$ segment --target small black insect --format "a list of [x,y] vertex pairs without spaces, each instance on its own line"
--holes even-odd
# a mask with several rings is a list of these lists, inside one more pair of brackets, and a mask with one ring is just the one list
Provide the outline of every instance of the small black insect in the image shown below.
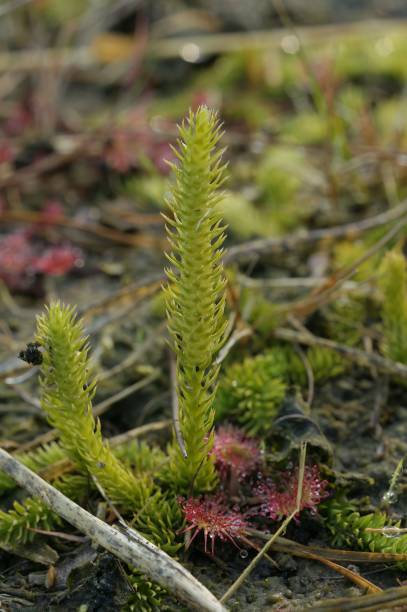
[[18,356],[19,358],[28,363],[34,365],[39,365],[43,362],[43,357],[40,349],[41,343],[35,342],[33,343],[28,343],[25,350],[21,351]]

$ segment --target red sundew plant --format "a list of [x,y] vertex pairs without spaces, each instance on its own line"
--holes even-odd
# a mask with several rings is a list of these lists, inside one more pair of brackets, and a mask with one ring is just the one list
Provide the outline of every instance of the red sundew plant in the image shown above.
[[3,280],[10,289],[23,290],[27,284],[27,270],[32,260],[32,249],[26,232],[16,232],[4,237],[0,238],[0,279]]
[[34,120],[34,116],[30,107],[31,105],[29,101],[27,101],[19,105],[14,106],[11,112],[4,122],[2,128],[2,134],[13,137],[14,136],[19,136],[24,133],[25,133],[33,126]]
[[52,247],[48,249],[39,257],[34,260],[34,270],[46,275],[62,275],[69,271],[75,267],[81,267],[83,264],[83,258],[80,250],[68,244],[57,247]]
[[133,138],[121,130],[115,130],[112,134],[105,153],[105,160],[108,166],[120,173],[126,173],[137,164],[137,154],[135,150]]
[[83,256],[81,250],[68,244],[48,248],[42,252],[39,245],[32,241],[30,230],[15,232],[0,238],[0,278],[13,291],[25,291],[29,289],[33,282],[35,275],[56,276],[64,274],[74,268],[83,266]]
[[246,436],[241,430],[236,427],[230,426],[222,426],[215,434],[214,444],[212,449],[212,453],[215,459],[215,464],[220,477],[225,482],[229,477],[242,480],[261,465],[262,458],[258,440]]
[[143,158],[148,158],[159,172],[164,175],[168,174],[170,170],[168,163],[164,163],[163,160],[169,161],[174,159],[174,155],[168,143],[159,141],[152,131],[144,130],[125,130],[118,128],[112,131],[111,136],[103,154],[104,160],[107,165],[118,173],[124,174],[139,166],[140,162]]
[[178,499],[184,513],[185,519],[188,525],[182,532],[194,531],[187,547],[189,547],[200,532],[203,532],[204,538],[205,552],[208,552],[208,536],[211,542],[211,554],[214,555],[216,537],[223,541],[229,541],[238,547],[235,540],[242,536],[244,531],[249,525],[239,512],[230,510],[226,506],[221,496],[216,497],[182,498]]
[[10,163],[13,161],[14,157],[14,152],[12,147],[11,144],[7,143],[8,142],[4,142],[0,144],[0,166],[3,164]]
[[[298,469],[293,472],[282,472],[280,480],[280,485],[278,486],[273,482],[269,482],[259,485],[256,490],[256,494],[261,498],[261,505],[259,510],[259,514],[275,520],[279,520],[292,514],[296,508],[297,503],[298,483]],[[316,514],[319,503],[329,495],[326,489],[328,485],[328,481],[320,479],[319,469],[317,465],[305,467],[302,489],[302,495],[300,505],[300,511],[306,508],[310,510],[312,514]],[[295,519],[298,520],[298,513]]]
[[52,227],[58,223],[64,216],[64,211],[62,205],[57,201],[50,200],[52,201],[47,202],[40,212],[38,220],[34,225],[35,230],[39,229],[43,229],[47,228]]

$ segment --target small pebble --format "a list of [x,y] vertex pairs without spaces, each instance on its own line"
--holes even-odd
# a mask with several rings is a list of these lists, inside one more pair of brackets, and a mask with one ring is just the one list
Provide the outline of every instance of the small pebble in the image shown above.
[[265,599],[265,603],[268,604],[280,603],[284,602],[285,598],[283,594],[280,592],[276,592],[268,595]]
[[351,587],[346,590],[346,596],[349,597],[356,597],[360,596],[361,592],[357,587]]
[[297,563],[290,555],[284,554],[280,554],[277,559],[277,563],[278,563],[280,569],[286,571],[293,572],[297,571]]

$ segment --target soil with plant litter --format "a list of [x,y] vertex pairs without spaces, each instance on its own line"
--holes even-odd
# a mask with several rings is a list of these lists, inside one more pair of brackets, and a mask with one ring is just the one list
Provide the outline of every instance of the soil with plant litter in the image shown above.
[[[43,8],[33,5],[7,16],[9,47],[16,55],[3,75],[9,84],[1,98],[0,203],[0,442],[4,449],[17,453],[46,442],[49,429],[39,406],[38,372],[17,357],[34,335],[35,317],[53,297],[76,306],[85,323],[99,380],[94,406],[102,406],[102,433],[109,438],[145,424],[171,418],[171,389],[163,303],[160,294],[167,244],[160,214],[168,187],[168,169],[162,160],[170,158],[177,125],[189,107],[204,103],[218,108],[223,119],[230,173],[223,213],[229,226],[227,246],[247,245],[228,260],[228,314],[251,325],[255,335],[234,345],[222,368],[274,346],[279,323],[274,306],[288,306],[284,326],[337,340],[333,329],[347,327],[347,315],[331,306],[347,292],[298,314],[298,302],[316,295],[311,290],[354,262],[385,235],[391,224],[359,232],[358,223],[401,206],[406,190],[405,149],[407,142],[400,120],[405,109],[405,25],[389,23],[378,28],[364,23],[312,36],[304,35],[304,54],[284,36],[264,51],[249,46],[249,34],[242,33],[242,49],[234,54],[221,49],[222,39],[195,64],[179,57],[161,58],[143,27],[141,13],[102,18],[102,29],[95,34],[83,14],[63,16],[46,2]],[[384,500],[392,475],[407,449],[405,388],[400,380],[371,363],[366,366],[352,364],[345,373],[314,385],[309,415],[289,421],[276,438],[267,438],[272,453],[283,453],[295,465],[300,440],[307,440],[310,457],[324,466],[332,487],[343,488],[362,514],[386,508],[392,519],[404,519],[406,478],[402,471],[390,503]],[[74,542],[50,535],[37,537],[34,548],[50,562],[41,564],[4,550],[0,555],[0,595],[2,610],[121,610],[131,591],[124,568],[116,558],[83,540]],[[262,559],[227,604],[231,610],[311,610],[324,600],[359,596],[366,591],[318,561],[271,550],[271,559]],[[255,553],[217,541],[215,557],[205,553],[199,537],[192,549],[180,553],[181,562],[219,598],[241,574]],[[18,49],[23,49],[31,21],[39,23],[33,39],[55,50],[52,33],[67,37],[73,49],[83,40],[104,49],[87,65],[26,70],[18,67]],[[375,274],[386,250],[397,244],[396,237],[355,269],[346,281],[369,294],[368,320],[349,324],[356,339],[352,345],[368,354],[380,351],[381,333]],[[332,539],[320,515],[305,512],[287,527],[284,537],[303,545],[332,547]],[[390,563],[341,563],[383,590],[402,584],[407,574]],[[187,31],[203,28],[208,40],[214,40],[223,27],[191,9],[184,15]],[[335,239],[328,231],[319,240],[307,239],[307,232],[354,223],[354,227]],[[146,45],[134,50],[128,28],[135,18]],[[146,439],[163,447],[171,440],[170,428],[147,434]],[[164,595],[159,610],[183,610],[182,604]],[[71,39],[64,21],[84,27],[85,36]],[[310,379],[298,395],[290,394],[289,402],[306,401],[312,386]],[[21,491],[2,498],[3,511],[25,496]],[[156,30],[172,37],[172,25],[160,15]],[[286,23],[286,37],[298,36],[282,13],[271,25]],[[269,248],[250,242],[271,237],[281,242]],[[93,502],[92,512],[107,516],[106,505]],[[303,287],[300,279],[309,279],[315,284]],[[130,40],[131,54],[122,58]],[[402,214],[393,224],[406,223]],[[59,531],[72,533],[65,524]],[[259,304],[266,314],[256,313]]]
[[[404,433],[407,410],[402,394],[388,399],[376,426],[371,423],[372,408],[382,392],[380,380],[372,381],[361,372],[352,377],[346,376],[328,384],[320,389],[313,408],[313,412],[334,450],[334,468],[348,476],[353,483],[350,488],[356,497],[365,497],[364,510],[371,511],[378,506],[388,488],[389,480],[395,469],[399,458],[405,451]],[[325,599],[355,596],[363,591],[318,563],[281,553],[272,554],[279,568],[273,568],[268,561],[262,560],[253,573],[229,603],[233,610],[250,610],[269,609],[284,610],[312,608],[313,604]],[[244,569],[251,554],[244,550],[239,552],[229,548],[219,556],[221,560],[215,567],[209,567],[205,557],[194,557],[194,564],[191,569],[214,593],[221,596],[229,584],[233,582]],[[355,571],[361,574],[383,589],[392,587],[404,579],[404,573],[387,564],[347,564]],[[327,546],[331,544],[318,519],[308,516],[299,526],[291,525],[285,534],[288,538],[304,544]],[[394,502],[395,516],[401,518],[406,515],[405,495],[401,494]]]
[[[381,392],[380,379],[373,380],[360,371],[354,377],[346,376],[329,383],[318,390],[313,409],[313,413],[334,450],[334,467],[349,478],[351,492],[358,497],[365,497],[363,509],[370,512],[380,503],[400,455],[405,452],[404,432],[407,409],[400,394],[390,397],[382,411],[376,425],[371,422],[372,408]],[[57,566],[59,589],[43,590],[47,573],[31,563],[2,553],[2,597],[7,609],[14,610],[24,609],[75,610],[86,604],[89,611],[118,609],[128,595],[129,589],[119,562],[110,555],[94,549],[87,543],[75,548],[61,545],[57,547],[62,560]],[[230,610],[256,610],[263,609],[288,610],[312,608],[314,603],[330,598],[355,596],[364,592],[335,572],[324,567],[317,562],[290,556],[284,553],[272,553],[273,565],[267,560],[262,560],[245,583],[229,602]],[[215,557],[211,558],[199,547],[184,558],[185,566],[216,595],[221,596],[245,568],[253,553],[245,548],[239,549],[218,543]],[[134,427],[146,418],[145,409],[161,396],[161,403],[157,400],[154,412],[160,414],[168,401],[163,390],[157,389],[158,393],[145,393],[116,404],[114,410],[104,422],[104,434],[109,435]],[[302,519],[300,525],[291,524],[284,536],[302,544],[330,546],[330,540],[319,518],[308,515]],[[366,577],[382,588],[390,588],[404,578],[404,573],[396,570],[391,564],[347,564],[350,568]],[[8,421],[4,415],[2,428],[10,427],[10,420],[20,424],[20,433],[14,437],[29,440],[33,421],[38,425],[39,418],[19,411],[18,407]],[[394,516],[404,517],[405,501],[401,494],[393,505]],[[161,609],[180,610],[180,604],[164,599]],[[111,355],[113,364],[120,361],[120,353]]]

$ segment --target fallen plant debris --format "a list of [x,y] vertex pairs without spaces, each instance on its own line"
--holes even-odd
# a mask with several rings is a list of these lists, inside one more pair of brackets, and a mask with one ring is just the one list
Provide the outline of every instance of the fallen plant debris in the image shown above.
[[[41,609],[172,611],[183,607],[212,610],[402,609],[407,562],[405,495],[407,332],[405,61],[407,47],[403,20],[298,27],[295,3],[275,0],[266,11],[257,3],[231,3],[199,11],[178,0],[170,16],[163,2],[118,4],[50,1],[6,4],[1,10],[0,31],[9,50],[0,54],[0,554],[2,604],[8,610]],[[271,31],[246,32],[254,23]]]

